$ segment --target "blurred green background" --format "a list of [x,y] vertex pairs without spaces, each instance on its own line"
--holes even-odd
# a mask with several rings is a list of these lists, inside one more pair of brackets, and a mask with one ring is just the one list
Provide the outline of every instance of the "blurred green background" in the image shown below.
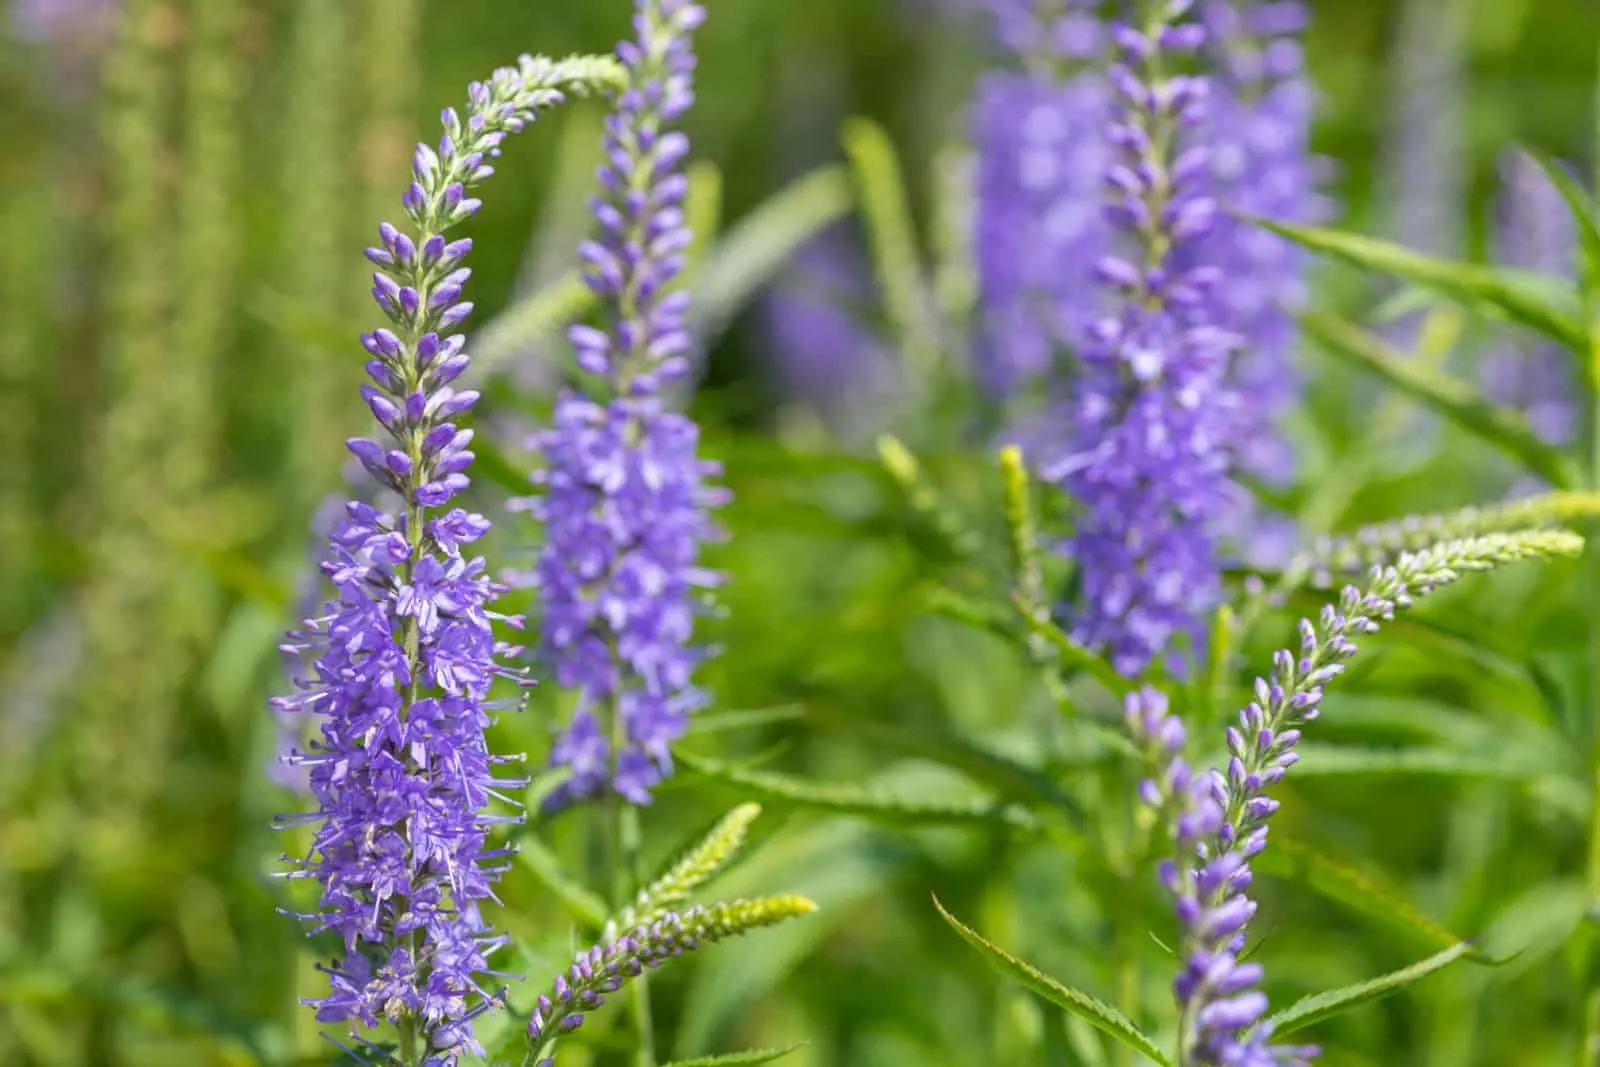
[[[411,145],[474,79],[526,52],[606,51],[628,28],[627,0],[132,0],[12,5],[0,67],[0,838],[0,1061],[14,1065],[292,1064],[334,1057],[296,997],[316,990],[315,947],[287,917],[277,855],[304,846],[270,825],[305,802],[268,776],[277,733],[265,700],[286,684],[276,642],[310,589],[313,512],[341,483],[342,439],[363,430],[356,334],[374,322],[360,250],[397,207]],[[882,125],[898,153],[922,245],[932,257],[944,203],[935,160],[961,137],[971,83],[989,61],[983,25],[918,0],[709,0],[692,134],[706,299],[719,316],[695,410],[736,494],[714,562],[732,575],[712,637],[726,648],[706,674],[718,703],[683,747],[692,757],[759,757],[783,773],[836,783],[888,783],[943,800],[996,782],[981,760],[991,750],[1069,781],[1089,810],[1125,818],[1126,769],[1058,718],[1033,668],[1007,643],[929,612],[928,582],[953,566],[903,503],[868,445],[880,431],[903,435],[989,545],[962,580],[1003,581],[997,482],[956,389],[946,412],[884,406],[841,427],[783,389],[760,300],[799,281],[784,266],[810,231],[833,224],[859,245],[860,171],[844,167],[840,124],[859,115]],[[1282,846],[1262,880],[1274,1003],[1391,969],[1433,951],[1425,923],[1394,923],[1400,899],[1443,929],[1522,953],[1499,969],[1466,965],[1316,1031],[1331,1065],[1572,1064],[1588,957],[1584,876],[1591,786],[1549,739],[1581,699],[1583,570],[1576,564],[1512,573],[1446,598],[1350,680],[1322,739],[1352,746],[1413,746],[1454,759],[1308,773],[1286,790]],[[809,1041],[793,1065],[1122,1064],[1119,1051],[991,977],[936,916],[930,891],[991,936],[1159,1029],[1169,1024],[1169,961],[1145,930],[1168,929],[1149,874],[1101,843],[1066,849],[974,816],[971,825],[911,826],[769,795],[757,847],[723,891],[802,890],[823,905],[815,918],[709,951],[664,975],[655,1001],[664,1055]],[[1342,226],[1397,233],[1394,146],[1443,139],[1420,202],[1460,223],[1465,255],[1484,255],[1501,152],[1516,139],[1592,169],[1599,9],[1589,0],[1317,0],[1308,49],[1323,101],[1315,142],[1330,158]],[[557,113],[513,142],[470,228],[486,432],[475,505],[497,517],[527,464],[515,441],[547,407],[561,321],[582,311],[569,285],[602,111],[587,103]],[[1512,479],[1501,460],[1451,429],[1406,449],[1400,402],[1309,353],[1306,404],[1296,420],[1307,483],[1285,498],[1311,533],[1498,496]],[[507,879],[503,916],[533,973],[553,973],[570,951],[573,926],[539,864],[523,861]],[[645,815],[647,855],[664,858],[750,789],[685,772]],[[553,858],[595,885],[597,823],[581,810],[533,828]],[[567,702],[547,686],[495,741],[540,761]],[[1365,317],[1382,292],[1369,278],[1319,269],[1317,301]],[[496,566],[526,564],[536,532],[512,517],[489,546]],[[606,1057],[617,1033],[596,1022],[562,1062]],[[877,290],[849,294],[862,332],[885,332]],[[1290,631],[1277,613],[1252,638],[1263,651]],[[1456,346],[1466,360],[1488,327],[1465,319]],[[1082,692],[1089,712],[1111,715],[1105,694]],[[1407,127],[1407,108],[1449,129]]]

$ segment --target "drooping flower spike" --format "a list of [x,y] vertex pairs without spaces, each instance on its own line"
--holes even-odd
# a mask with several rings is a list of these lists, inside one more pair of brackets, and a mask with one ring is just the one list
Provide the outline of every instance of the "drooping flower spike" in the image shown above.
[[1248,863],[1267,846],[1267,822],[1280,805],[1266,794],[1300,758],[1294,750],[1305,727],[1318,718],[1323,691],[1356,652],[1355,639],[1371,635],[1414,599],[1467,574],[1529,557],[1578,554],[1583,541],[1566,531],[1532,530],[1442,543],[1419,552],[1402,554],[1393,566],[1372,568],[1366,590],[1347,585],[1336,604],[1327,605],[1316,621],[1301,621],[1299,649],[1276,652],[1271,674],[1255,683],[1255,698],[1227,731],[1228,767],[1194,775],[1184,758],[1185,728],[1158,691],[1144,687],[1126,701],[1126,722],[1152,773],[1140,786],[1140,798],[1162,816],[1173,844],[1172,857],[1161,864],[1159,877],[1173,900],[1181,929],[1180,970],[1173,987],[1180,1014],[1178,1067],[1289,1067],[1304,1064],[1317,1053],[1313,1047],[1270,1046],[1271,1027],[1262,1022],[1269,1003],[1259,988],[1262,966],[1239,959],[1256,905],[1247,894],[1253,876]]
[[472,309],[462,298],[470,240],[448,241],[444,234],[479,209],[467,190],[490,176],[503,139],[570,95],[592,92],[615,80],[609,60],[547,61],[528,57],[471,88],[466,117],[447,109],[439,147],[419,145],[404,203],[415,237],[385,222],[368,257],[375,265],[373,297],[391,323],[363,337],[370,380],[361,393],[383,432],[382,440],[353,438],[348,446],[372,478],[400,498],[395,514],[353,501],[333,531],[330,557],[321,565],[336,595],[285,644],[285,651],[316,650],[313,673],[296,694],[272,702],[282,713],[313,713],[321,722],[320,738],[292,760],[306,768],[318,812],[286,821],[316,826],[312,849],[287,876],[320,882],[320,906],[305,918],[315,929],[336,931],[345,954],[328,968],[331,992],[311,1002],[324,1022],[394,1023],[408,1064],[454,1064],[462,1050],[480,1052],[470,1022],[493,1003],[489,957],[503,942],[480,913],[507,854],[487,843],[491,825],[516,817],[489,813],[489,803],[520,782],[495,777],[495,766],[512,760],[490,754],[483,734],[494,712],[520,706],[520,699],[490,700],[489,687],[498,678],[522,679],[500,663],[517,650],[495,640],[492,622],[521,626],[490,608],[501,587],[487,576],[483,560],[462,553],[489,529],[485,518],[449,504],[469,485],[472,431],[456,425],[478,396],[453,387],[471,362],[455,329]]
[[606,126],[600,193],[591,203],[601,236],[581,248],[587,284],[601,298],[607,328],[576,326],[569,334],[589,394],[568,390],[556,404],[553,427],[531,440],[545,464],[534,476],[544,493],[523,503],[546,528],[536,579],[544,614],[540,652],[560,686],[577,689],[581,700],[570,725],[554,746],[551,761],[572,773],[550,802],[554,807],[611,790],[635,804],[648,803],[651,788],[672,770],[670,748],[704,698],[691,679],[705,652],[690,645],[701,592],[721,579],[697,564],[702,545],[716,534],[707,512],[727,497],[708,483],[721,468],[699,457],[697,425],[664,406],[662,388],[687,376],[691,342],[684,325],[689,293],[672,289],[691,239],[683,209],[688,184],[681,167],[690,143],[674,125],[693,102],[691,33],[702,23],[705,9],[686,0],[637,0],[633,39],[618,46],[629,82]]

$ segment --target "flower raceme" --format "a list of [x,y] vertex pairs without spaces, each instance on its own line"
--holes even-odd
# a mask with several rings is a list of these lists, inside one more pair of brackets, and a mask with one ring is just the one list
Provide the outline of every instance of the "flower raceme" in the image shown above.
[[545,462],[534,478],[544,493],[523,503],[545,526],[545,542],[535,573],[544,613],[540,652],[560,685],[577,689],[581,699],[570,726],[553,747],[551,762],[572,772],[551,805],[611,792],[637,804],[649,803],[650,790],[671,769],[670,748],[704,698],[692,682],[692,671],[706,653],[690,646],[699,592],[720,579],[697,564],[701,545],[716,534],[707,512],[727,497],[708,483],[720,468],[698,456],[698,429],[690,419],[666,409],[661,390],[689,373],[691,341],[683,323],[689,294],[672,288],[691,238],[683,210],[688,183],[680,168],[690,144],[674,124],[693,103],[691,34],[704,19],[704,8],[684,0],[637,0],[633,39],[618,46],[629,81],[606,125],[600,194],[591,202],[600,237],[583,245],[587,284],[599,297],[608,319],[606,329],[578,325],[569,333],[578,366],[596,397],[569,390],[557,402],[552,428],[531,440]]
[[1201,140],[1210,82],[1168,69],[1201,49],[1206,33],[1187,0],[1142,3],[1140,23],[1114,23],[1110,33],[1117,57],[1106,76],[1115,102],[1105,136],[1115,152],[1103,177],[1110,198],[1103,213],[1118,235],[1118,251],[1101,259],[1097,271],[1110,312],[1094,322],[1078,353],[1080,365],[1068,403],[1070,435],[1040,472],[1078,503],[1077,528],[1066,550],[1076,561],[1082,590],[1073,625],[1080,643],[1105,650],[1119,672],[1137,674],[1181,636],[1197,637],[1203,611],[1216,600],[1221,582],[1210,525],[1230,501],[1228,432],[1234,423],[1225,375],[1239,339],[1225,327],[1215,299],[1219,273],[1204,256],[1219,208],[1206,191],[1211,158]]
[[555,1059],[544,1055],[560,1036],[581,1027],[586,1014],[603,1006],[605,996],[618,990],[628,981],[670,959],[718,941],[813,912],[817,905],[806,897],[789,895],[692,906],[680,912],[660,910],[626,931],[580,955],[563,974],[557,976],[549,992],[540,996],[527,1028],[531,1046],[527,1059],[538,1067],[551,1067]]
[[1162,883],[1173,898],[1182,933],[1174,992],[1180,1010],[1178,1067],[1271,1067],[1304,1063],[1316,1053],[1315,1048],[1269,1046],[1271,1027],[1263,1023],[1268,998],[1256,987],[1262,976],[1260,964],[1240,962],[1247,926],[1257,907],[1246,893],[1253,877],[1248,863],[1267,846],[1267,822],[1279,806],[1267,793],[1298,760],[1295,748],[1304,727],[1317,719],[1323,692],[1357,651],[1355,640],[1372,634],[1416,598],[1471,572],[1530,557],[1578,554],[1583,541],[1566,531],[1534,530],[1440,543],[1423,551],[1403,553],[1392,566],[1374,566],[1365,590],[1351,585],[1313,621],[1301,621],[1299,649],[1277,651],[1269,677],[1256,680],[1255,697],[1227,732],[1227,768],[1194,775],[1184,758],[1185,728],[1158,691],[1146,687],[1129,696],[1126,707],[1127,726],[1144,753],[1153,776],[1141,783],[1140,798],[1164,818],[1175,852],[1159,869]]
[[488,957],[503,943],[480,914],[507,853],[488,844],[491,826],[515,817],[489,813],[489,803],[520,782],[495,777],[495,767],[511,760],[490,754],[484,734],[494,712],[519,707],[518,699],[490,700],[489,689],[497,678],[523,679],[500,661],[517,650],[496,640],[491,624],[522,624],[490,609],[502,587],[488,577],[483,560],[463,554],[489,529],[488,521],[451,503],[469,484],[472,431],[456,424],[478,397],[454,386],[471,362],[455,329],[472,309],[462,299],[469,240],[447,240],[444,233],[478,210],[466,191],[490,176],[503,139],[570,95],[597,91],[616,77],[608,60],[550,61],[528,57],[471,87],[466,117],[447,109],[438,148],[419,144],[403,204],[416,236],[385,223],[368,257],[375,265],[373,297],[391,323],[364,336],[369,382],[361,390],[384,439],[352,439],[348,446],[372,478],[399,498],[394,513],[352,501],[331,534],[331,554],[321,568],[335,588],[322,613],[290,636],[284,651],[316,650],[316,664],[296,694],[272,702],[281,712],[315,714],[321,737],[289,759],[306,768],[318,812],[286,821],[316,826],[311,850],[287,876],[320,882],[321,904],[306,918],[316,930],[336,931],[345,955],[327,969],[332,991],[312,1002],[324,1022],[395,1023],[405,1063],[453,1064],[463,1049],[478,1051],[470,1021],[490,1006]]

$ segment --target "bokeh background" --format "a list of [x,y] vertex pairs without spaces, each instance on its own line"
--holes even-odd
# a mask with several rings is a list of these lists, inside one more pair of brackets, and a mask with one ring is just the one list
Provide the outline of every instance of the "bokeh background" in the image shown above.
[[[314,522],[344,478],[343,438],[363,431],[356,335],[374,321],[360,249],[398,205],[411,145],[467,85],[522,52],[606,51],[627,29],[627,0],[10,0],[0,27],[0,811],[0,1061],[13,1065],[311,1064],[337,1057],[295,998],[315,989],[317,949],[278,908],[293,905],[276,857],[300,846],[271,819],[305,804],[272,763],[282,735],[265,702],[286,684],[277,638],[313,594]],[[1093,808],[1117,809],[1127,774],[1104,749],[1062,724],[1027,660],[1004,642],[929,611],[928,584],[953,566],[908,510],[872,449],[877,434],[900,434],[991,549],[961,573],[978,586],[1001,571],[1003,534],[982,406],[953,384],[931,402],[895,337],[860,219],[880,128],[897,153],[930,283],[958,311],[970,290],[953,183],[974,79],[991,60],[984,23],[953,0],[709,0],[692,134],[706,361],[692,404],[736,494],[714,562],[732,575],[711,635],[725,650],[706,675],[718,703],[683,746],[692,757],[746,759],[817,782],[890,784],[944,798],[984,785],[981,751],[1000,751],[1065,780]],[[1328,763],[1286,790],[1282,849],[1262,880],[1274,1001],[1387,971],[1438,948],[1430,936],[1478,935],[1516,960],[1496,968],[1467,964],[1317,1030],[1330,1064],[1441,1067],[1574,1063],[1588,965],[1586,861],[1592,785],[1582,770],[1580,717],[1585,564],[1569,564],[1478,583],[1403,628],[1331,705],[1326,741],[1423,757]],[[1159,1029],[1168,1019],[1162,906],[1116,848],[1022,840],[996,823],[919,827],[769,795],[756,846],[725,891],[804,890],[823,906],[813,919],[711,951],[664,976],[655,996],[664,1053],[677,1057],[808,1039],[785,1063],[820,1065],[1126,1064],[1121,1052],[992,977],[937,918],[929,891],[994,937]],[[1337,223],[1448,255],[1489,256],[1504,151],[1519,140],[1594,174],[1599,10],[1591,0],[1316,0],[1308,47]],[[481,439],[476,505],[496,516],[525,483],[519,437],[538,422],[561,375],[559,327],[585,309],[571,278],[603,113],[591,103],[561,111],[514,141],[472,224]],[[1502,496],[1518,478],[1493,452],[1308,348],[1305,400],[1294,421],[1302,482],[1277,501],[1305,535]],[[523,861],[506,880],[504,922],[532,972],[560,965],[574,936],[547,864]],[[750,790],[686,771],[645,815],[647,855],[662,859]],[[1465,374],[1497,335],[1471,315],[1385,327]],[[542,857],[597,885],[597,824],[582,810],[535,826]],[[1369,321],[1392,288],[1349,270],[1318,267],[1315,302]],[[542,757],[568,702],[542,690],[527,713],[500,726],[497,747]],[[489,549],[497,566],[525,565],[537,532],[509,517]],[[616,1033],[597,1023],[562,1062],[606,1061]],[[937,342],[947,381],[959,383],[966,358],[957,333]],[[1254,637],[1263,650],[1289,633],[1291,617],[1274,612]]]

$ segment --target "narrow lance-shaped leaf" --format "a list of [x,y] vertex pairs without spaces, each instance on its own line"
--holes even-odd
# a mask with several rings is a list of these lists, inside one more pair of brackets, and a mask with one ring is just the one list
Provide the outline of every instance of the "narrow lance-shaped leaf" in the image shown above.
[[[1325,854],[1298,840],[1276,833],[1270,848],[1258,857],[1256,864],[1262,872],[1300,881],[1318,893],[1364,914],[1404,928],[1432,946],[1446,949],[1465,943],[1464,939],[1430,917],[1397,890],[1376,876]],[[1470,947],[1467,956],[1487,963],[1503,962]]]
[[1409,966],[1374,979],[1307,997],[1269,1019],[1274,1035],[1281,1036],[1307,1027],[1362,1004],[1390,995],[1441,969],[1472,951],[1468,943],[1460,943]]
[[816,782],[779,774],[739,769],[684,753],[676,753],[686,768],[701,776],[739,787],[742,791],[766,801],[839,814],[859,816],[877,822],[892,824],[978,824],[1007,825],[1026,830],[1038,829],[1038,819],[1024,809],[983,799],[955,799],[944,796],[917,796],[849,784]]
[[782,267],[814,235],[848,214],[854,199],[847,171],[837,165],[819,168],[776,193],[729,229],[698,269],[694,301],[689,320],[690,331],[701,344],[710,344],[754,293]]
[[1585,347],[1585,332],[1573,309],[1549,298],[1514,273],[1422,255],[1395,244],[1365,236],[1328,229],[1296,226],[1257,218],[1254,222],[1314,251],[1341,258],[1360,267],[1389,274],[1467,304],[1492,309],[1505,317],[1554,339],[1575,352]]
[[672,1061],[661,1067],[752,1067],[777,1060],[809,1044],[803,1040],[781,1047],[746,1050],[732,1053]]
[[1583,268],[1580,275],[1591,298],[1600,290],[1600,223],[1590,202],[1588,195],[1564,167],[1548,157],[1530,149],[1523,149],[1543,170],[1551,183],[1564,200],[1573,219],[1578,236],[1583,260]]
[[1422,367],[1374,335],[1327,313],[1309,312],[1300,317],[1309,336],[1331,353],[1372,373],[1523,463],[1528,469],[1556,487],[1569,488],[1578,478],[1570,462],[1541,439],[1518,412],[1494,405],[1468,384]]
[[1082,1019],[1137,1052],[1162,1065],[1169,1065],[1170,1061],[1151,1040],[1118,1010],[1085,993],[1069,987],[992,943],[957,919],[934,897],[933,902],[943,919],[969,944],[1003,975],[1021,984],[1046,1000]]
[[913,388],[929,384],[938,359],[938,342],[931,325],[928,290],[906,194],[902,169],[890,138],[882,128],[867,119],[855,118],[845,124],[841,138],[855,178],[882,296],[899,347],[904,354]]

